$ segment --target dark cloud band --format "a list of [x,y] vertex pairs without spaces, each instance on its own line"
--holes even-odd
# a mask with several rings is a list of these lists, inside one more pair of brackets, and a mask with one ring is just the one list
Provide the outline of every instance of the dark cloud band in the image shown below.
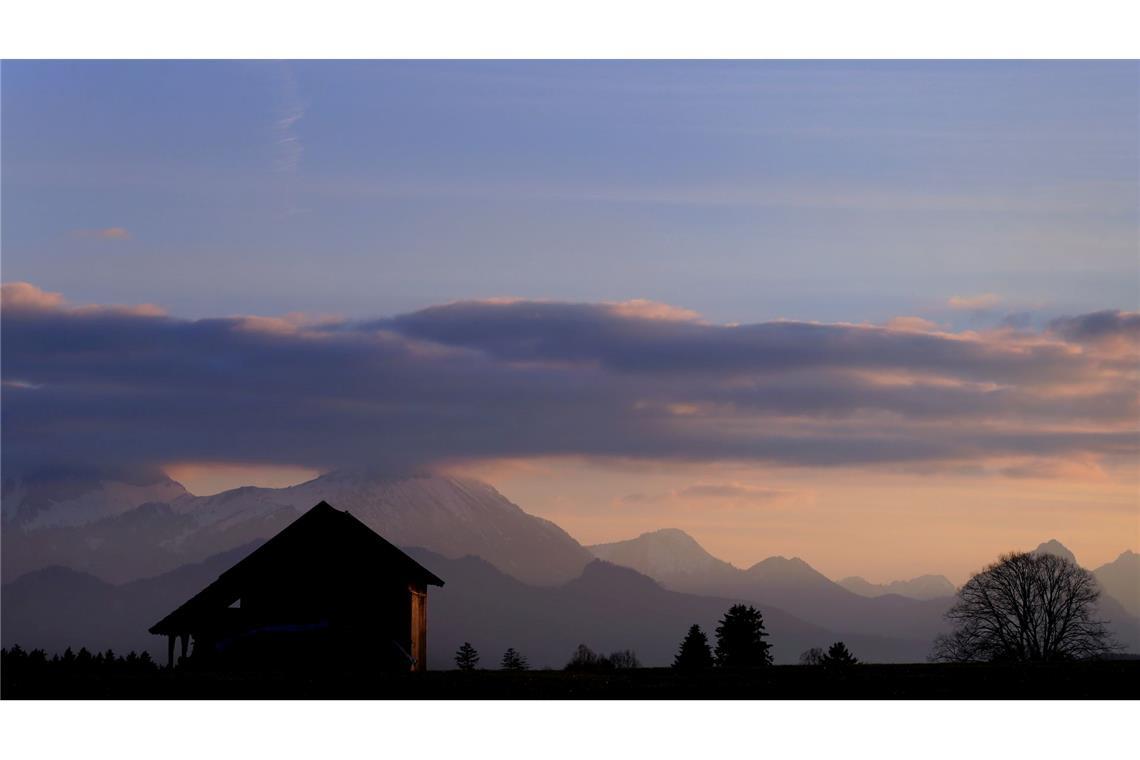
[[[778,322],[737,326],[710,325],[658,305],[479,302],[457,303],[370,323],[301,324],[258,318],[180,320],[147,309],[71,308],[54,296],[6,285],[3,316],[3,456],[6,469],[72,462],[135,466],[194,460],[269,462],[326,467],[377,462],[416,465],[451,459],[562,454],[702,460],[733,459],[810,466],[976,461],[996,456],[1134,455],[1137,451],[1134,357],[1083,350],[1080,338],[1105,319],[1052,324],[1044,335],[958,336],[855,325]],[[1127,331],[1134,315],[1115,313]]]

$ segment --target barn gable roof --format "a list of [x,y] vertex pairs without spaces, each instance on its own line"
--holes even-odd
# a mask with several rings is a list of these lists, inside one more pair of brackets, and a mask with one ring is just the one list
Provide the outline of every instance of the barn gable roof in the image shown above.
[[429,585],[444,586],[443,581],[349,513],[335,508],[322,500],[253,552],[220,575],[216,580],[149,629],[151,634],[175,634],[187,632],[189,625],[216,610],[229,606],[239,595],[245,579],[297,561],[318,561],[321,556],[357,557],[388,574],[400,574],[410,581]]

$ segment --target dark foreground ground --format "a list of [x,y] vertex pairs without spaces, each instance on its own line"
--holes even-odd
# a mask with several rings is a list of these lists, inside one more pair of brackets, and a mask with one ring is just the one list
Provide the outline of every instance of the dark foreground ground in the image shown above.
[[1119,699],[1140,697],[1140,661],[1110,661],[1059,665],[1019,666],[924,664],[898,665],[859,665],[842,672],[830,672],[819,667],[777,666],[750,672],[711,671],[686,675],[669,669],[638,669],[603,673],[456,671],[341,677],[266,675],[231,675],[185,672],[78,674],[5,668],[1,675],[3,699],[284,699],[307,698],[366,699]]

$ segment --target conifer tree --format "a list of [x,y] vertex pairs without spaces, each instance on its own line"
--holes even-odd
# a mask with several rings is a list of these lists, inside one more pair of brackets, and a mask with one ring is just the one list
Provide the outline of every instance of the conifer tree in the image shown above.
[[467,671],[475,670],[479,660],[479,656],[477,650],[468,642],[464,642],[462,646],[456,651],[455,660],[458,670]]
[[851,666],[857,664],[858,660],[852,655],[842,641],[833,643],[825,655],[821,658],[820,664],[830,668],[839,668]]
[[706,635],[697,624],[693,624],[681,643],[679,651],[674,660],[673,667],[680,670],[698,670],[711,668],[714,663],[712,652]]
[[716,629],[717,642],[715,651],[716,663],[719,667],[732,668],[752,668],[770,665],[772,661],[769,644],[763,640],[767,637],[760,611],[751,606],[739,604],[731,606]]
[[517,671],[524,671],[530,669],[525,657],[512,648],[509,648],[504,654],[501,661],[500,668],[504,670]]

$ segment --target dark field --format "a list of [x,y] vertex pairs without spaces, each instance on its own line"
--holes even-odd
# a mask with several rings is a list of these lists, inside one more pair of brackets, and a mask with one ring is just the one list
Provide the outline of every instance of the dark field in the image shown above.
[[280,675],[227,675],[193,672],[79,674],[4,668],[1,693],[4,699],[558,699],[1134,699],[1140,696],[1140,661],[1109,661],[1054,665],[1020,666],[927,664],[890,665],[859,665],[838,673],[818,667],[780,666],[745,672],[715,671],[687,675],[662,667],[599,673],[573,673],[562,671],[448,671],[344,677]]

